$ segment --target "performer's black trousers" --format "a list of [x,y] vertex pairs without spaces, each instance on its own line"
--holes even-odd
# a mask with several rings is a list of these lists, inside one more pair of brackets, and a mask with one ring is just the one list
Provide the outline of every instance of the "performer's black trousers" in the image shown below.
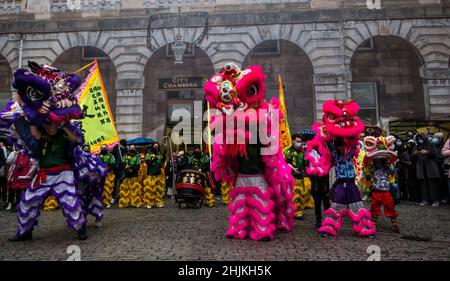
[[323,202],[324,210],[330,208],[330,194],[329,181],[329,177],[330,176],[326,175],[321,177],[315,176],[310,176],[311,182],[311,186],[315,207],[316,222],[322,222],[322,212],[321,207]]
[[0,201],[6,202],[7,200],[7,184],[6,177],[0,177]]
[[19,203],[20,201],[20,196],[23,190],[24,189],[12,189],[10,188],[8,195],[8,202],[12,204],[14,209]]

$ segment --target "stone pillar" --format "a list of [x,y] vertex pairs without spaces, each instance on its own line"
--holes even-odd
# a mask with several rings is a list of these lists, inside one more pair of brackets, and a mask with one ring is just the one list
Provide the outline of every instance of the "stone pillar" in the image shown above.
[[446,120],[450,119],[450,69],[433,69],[427,71],[427,75],[428,79],[424,83],[425,85],[424,94],[427,94],[426,101],[429,105],[429,109],[427,111],[427,119],[436,120]]
[[347,89],[345,74],[323,73],[321,74],[314,74],[315,98],[316,121],[320,121],[322,117],[322,106],[325,101],[332,99],[350,99]]
[[[116,83],[117,94],[116,123],[116,127],[120,138],[131,139],[143,136],[142,135],[142,123],[143,83],[142,79],[118,79]],[[120,77],[120,73],[118,73],[118,77]]]

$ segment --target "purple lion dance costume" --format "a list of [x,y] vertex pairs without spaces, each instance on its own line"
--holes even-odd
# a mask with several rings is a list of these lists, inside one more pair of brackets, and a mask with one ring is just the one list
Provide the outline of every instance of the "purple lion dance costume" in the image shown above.
[[[213,109],[211,126],[215,131],[211,169],[217,181],[225,182],[234,187],[230,193],[231,201],[229,205],[229,226],[226,236],[229,238],[244,239],[248,236],[253,240],[269,241],[274,239],[275,230],[292,231],[295,208],[292,200],[294,183],[290,168],[286,163],[277,139],[271,153],[263,153],[263,149],[267,147],[253,134],[257,133],[261,137],[261,126],[255,131],[249,130],[251,124],[265,124],[270,132],[266,135],[271,137],[271,125],[276,123],[273,130],[278,130],[279,115],[278,100],[274,99],[268,104],[264,99],[264,83],[265,77],[260,66],[251,66],[242,71],[234,64],[228,63],[204,85],[205,97]],[[226,134],[222,133],[226,123],[234,120],[246,125],[241,128],[233,126],[231,130],[227,125]]]
[[15,102],[9,102],[6,110],[0,112],[0,133],[8,137],[8,142],[38,160],[39,170],[26,190],[22,193],[20,203],[17,207],[18,213],[18,224],[16,236],[9,241],[31,240],[33,230],[38,221],[41,205],[47,196],[52,195],[56,198],[70,227],[77,231],[78,239],[83,240],[87,238],[85,227],[87,222],[87,213],[95,217],[96,223],[100,223],[103,217],[102,191],[106,170],[100,160],[81,150],[84,140],[79,123],[70,123],[71,120],[84,118],[84,114],[78,104],[75,92],[81,84],[81,78],[74,74],[67,74],[51,66],[28,62],[30,69],[19,69],[14,74],[13,87],[17,89],[18,95]]
[[359,109],[357,102],[351,101],[330,100],[323,103],[323,123],[320,122],[313,125],[313,129],[316,133],[314,139],[307,142],[307,153],[305,158],[309,161],[308,174],[321,177],[327,175],[331,167],[334,166],[336,173],[336,180],[331,189],[331,207],[324,212],[326,218],[322,223],[319,231],[322,236],[337,236],[342,224],[344,216],[348,215],[352,222],[352,226],[354,233],[364,237],[370,236],[375,237],[375,229],[371,219],[371,213],[364,206],[360,196],[359,190],[355,183],[355,177],[354,158],[358,156],[359,152],[359,134],[364,131],[365,126],[357,116]]

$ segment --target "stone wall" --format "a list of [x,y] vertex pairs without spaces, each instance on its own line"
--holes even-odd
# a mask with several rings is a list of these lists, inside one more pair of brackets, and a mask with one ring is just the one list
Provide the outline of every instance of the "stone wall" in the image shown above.
[[[449,119],[450,92],[449,71],[450,41],[450,8],[448,4],[433,5],[432,1],[426,1],[428,5],[420,5],[424,1],[414,0],[414,5],[370,10],[364,7],[349,9],[347,1],[338,1],[335,8],[324,7],[332,1],[312,1],[309,9],[295,3],[256,5],[252,11],[252,5],[220,5],[203,8],[209,12],[209,23],[208,36],[197,46],[205,52],[215,70],[225,62],[230,61],[242,66],[246,57],[255,46],[266,40],[281,39],[288,41],[302,49],[312,64],[316,119],[321,117],[321,105],[326,99],[350,97],[352,75],[350,64],[355,51],[361,43],[374,36],[386,35],[399,37],[415,49],[423,63],[422,76],[424,85],[425,115],[427,120]],[[66,50],[79,46],[92,46],[104,51],[111,59],[117,74],[116,86],[117,94],[116,122],[122,137],[130,138],[142,135],[143,112],[142,108],[145,80],[144,69],[154,54],[147,46],[147,28],[149,15],[166,11],[154,9],[126,10],[122,9],[109,14],[105,10],[107,17],[86,16],[79,13],[56,17],[51,20],[33,20],[35,14],[0,16],[0,53],[14,71],[18,67],[20,38],[19,33],[23,34],[23,62],[30,60],[51,64]],[[174,41],[174,30],[170,28],[161,28],[152,33],[152,43],[159,48]],[[191,27],[188,22],[182,30],[186,43],[194,41],[202,31],[202,27]],[[130,3],[123,1],[123,5]]]

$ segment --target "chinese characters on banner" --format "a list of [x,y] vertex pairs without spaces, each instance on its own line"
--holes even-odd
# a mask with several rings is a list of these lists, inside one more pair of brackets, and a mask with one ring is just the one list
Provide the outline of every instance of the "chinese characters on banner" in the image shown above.
[[100,150],[100,146],[103,144],[110,146],[118,143],[119,139],[115,126],[115,123],[109,105],[105,89],[98,66],[97,62],[95,61],[86,80],[78,102],[85,115],[84,119],[80,120],[85,138],[85,143],[91,147],[91,152],[95,153]]

